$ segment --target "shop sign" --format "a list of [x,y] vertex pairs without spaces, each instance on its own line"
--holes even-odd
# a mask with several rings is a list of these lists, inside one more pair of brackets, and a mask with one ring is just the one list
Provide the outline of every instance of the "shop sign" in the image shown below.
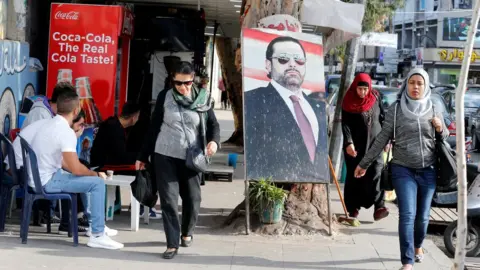
[[[443,49],[438,52],[441,61],[450,62],[459,62],[463,61],[464,55],[464,51],[459,49]],[[472,53],[471,60],[472,63],[478,61],[476,60],[480,60],[480,52],[473,51]]]

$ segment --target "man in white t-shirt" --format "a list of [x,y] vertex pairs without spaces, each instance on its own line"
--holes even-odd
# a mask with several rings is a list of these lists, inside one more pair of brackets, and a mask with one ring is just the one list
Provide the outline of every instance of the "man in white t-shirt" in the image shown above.
[[[68,193],[89,193],[90,197],[91,227],[91,235],[87,245],[94,248],[117,249],[123,248],[123,244],[116,242],[104,233],[105,225],[105,185],[104,180],[107,176],[103,173],[98,173],[90,170],[79,161],[76,151],[77,143],[77,138],[72,128],[73,121],[80,112],[79,98],[74,88],[72,86],[71,91],[67,91],[58,97],[57,104],[57,115],[53,118],[44,123],[42,129],[38,130],[30,143],[37,157],[39,171],[41,183],[45,191],[49,193],[67,192]],[[70,174],[62,170],[62,167],[71,172]]]

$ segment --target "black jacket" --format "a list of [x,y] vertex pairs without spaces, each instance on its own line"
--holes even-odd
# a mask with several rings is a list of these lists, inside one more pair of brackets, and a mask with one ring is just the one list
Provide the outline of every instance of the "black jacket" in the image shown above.
[[102,167],[105,165],[130,165],[135,163],[138,153],[127,151],[127,142],[126,129],[121,124],[117,116],[111,116],[103,122],[100,125],[91,149],[90,164],[92,166],[98,166]]
[[253,179],[273,177],[275,181],[300,182],[329,182],[327,134],[325,102],[315,101],[303,95],[310,104],[316,115],[319,127],[318,141],[316,149],[315,162],[312,163],[296,120],[280,95],[270,83],[268,86],[252,90],[245,93],[245,139],[246,171],[248,179]]
[[[163,90],[158,94],[155,107],[145,141],[138,157],[138,161],[139,160],[146,163],[149,162],[149,157],[154,153],[156,140],[161,129],[163,123],[164,113],[164,106],[166,94],[170,92],[169,90]],[[206,134],[206,139],[207,143],[213,141],[217,143],[218,147],[220,147],[220,129],[219,124],[216,118],[213,108],[207,111]]]

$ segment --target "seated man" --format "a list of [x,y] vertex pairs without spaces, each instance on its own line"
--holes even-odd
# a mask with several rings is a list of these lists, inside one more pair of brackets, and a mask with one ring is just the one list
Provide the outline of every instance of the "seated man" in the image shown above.
[[[54,117],[57,111],[57,104],[56,106],[58,96],[65,90],[64,86],[65,82],[61,82],[55,86],[50,100],[47,99],[47,97],[39,98],[35,101],[27,115],[23,123],[22,128],[23,129],[35,122],[39,120],[46,119],[50,119]],[[46,224],[47,216],[46,212],[50,208],[51,222],[53,224],[58,224],[61,220],[55,215],[56,201],[47,202],[43,200],[35,202],[38,204],[42,202],[41,208],[45,210],[44,214],[40,220],[40,224]],[[34,220],[34,224],[38,224],[38,220]]]
[[[41,129],[48,119],[42,119],[33,123],[20,131],[19,135],[29,143],[40,129]],[[59,232],[61,234],[67,234],[70,222],[70,216],[68,204],[64,204],[62,201],[62,220],[60,221]],[[12,144],[14,149],[16,166],[19,170],[23,165],[23,160],[22,156],[20,140],[18,136],[17,137]],[[83,111],[81,111],[77,118],[73,122],[72,128],[79,137],[83,131],[84,118],[85,118]],[[82,224],[79,222],[78,230],[79,234],[83,234],[87,233],[88,225]],[[82,206],[81,199],[79,199],[80,209],[79,211],[82,211]],[[8,158],[7,156],[4,163],[8,164]],[[51,216],[54,223],[53,218],[55,216]]]
[[[103,166],[122,165],[134,165],[138,155],[138,152],[132,152],[127,150],[127,128],[134,126],[137,122],[140,114],[140,106],[136,103],[132,102],[128,102],[122,107],[122,112],[120,116],[113,116],[107,119],[102,123],[100,125],[91,149],[90,161],[90,165],[94,167],[98,165],[101,169]],[[152,209],[150,209],[150,218],[154,219],[158,219],[161,217]],[[116,174],[134,175],[136,171],[115,171]],[[140,208],[141,216],[143,213],[143,207]]]
[[[61,192],[74,193],[89,193],[91,202],[90,206],[92,223],[91,226],[91,235],[87,245],[94,248],[117,249],[123,248],[123,244],[117,242],[113,240],[104,232],[105,228],[105,185],[104,180],[107,176],[103,173],[98,173],[90,170],[80,163],[76,152],[77,142],[77,137],[72,129],[73,121],[80,112],[79,98],[74,88],[70,86],[65,87],[70,88],[59,96],[57,102],[57,114],[53,119],[47,120],[43,123],[42,128],[37,131],[30,143],[37,156],[40,176],[43,187],[46,192],[53,193]],[[30,186],[35,186],[30,176],[29,183]],[[70,173],[63,171],[62,167],[69,171]]]
[[127,142],[126,129],[135,125],[138,120],[140,112],[139,104],[128,102],[122,107],[122,112],[120,116],[114,116],[110,117],[101,123],[92,146],[91,151],[90,160],[91,166],[97,166],[102,167],[106,165],[134,165],[138,153],[134,152],[129,152],[127,149]]

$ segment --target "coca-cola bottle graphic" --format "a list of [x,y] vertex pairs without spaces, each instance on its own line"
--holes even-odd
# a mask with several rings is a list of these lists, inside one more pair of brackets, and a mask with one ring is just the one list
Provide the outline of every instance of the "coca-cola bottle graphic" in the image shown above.
[[67,82],[71,84],[72,84],[73,79],[72,76],[72,70],[70,69],[59,69],[58,72],[57,79],[57,83],[63,82]]
[[76,83],[76,89],[80,99],[80,103],[81,107],[85,113],[85,124],[95,124],[101,121],[101,116],[97,107],[94,102],[91,91],[89,79],[88,77],[80,77],[75,79]]

